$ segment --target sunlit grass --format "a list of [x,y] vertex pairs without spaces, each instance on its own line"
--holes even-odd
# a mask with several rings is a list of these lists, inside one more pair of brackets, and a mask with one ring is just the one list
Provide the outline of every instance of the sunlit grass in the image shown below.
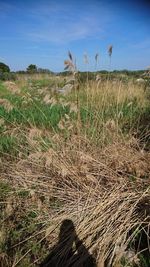
[[[135,250],[134,243],[138,233],[138,239],[142,231],[143,220],[146,224],[147,211],[146,206],[149,200],[149,152],[148,148],[150,131],[148,123],[150,108],[148,97],[143,88],[132,81],[109,80],[81,82],[72,91],[63,95],[52,89],[64,85],[64,80],[57,81],[56,77],[44,79],[40,77],[25,79],[16,81],[19,91],[11,91],[4,83],[0,83],[0,132],[1,136],[0,143],[0,165],[3,182],[0,186],[2,194],[2,230],[4,237],[0,239],[0,245],[4,254],[2,261],[4,266],[8,267],[12,266],[34,266],[46,256],[48,246],[53,246],[57,238],[58,229],[63,219],[68,217],[74,221],[78,235],[96,258],[98,265],[111,258],[107,256],[112,255],[113,267],[123,267],[123,262],[127,262],[126,251]],[[148,257],[143,258],[143,254],[136,250],[140,256],[141,263],[148,267]],[[118,245],[123,254],[119,254],[117,250]],[[6,188],[9,183],[9,192]]]

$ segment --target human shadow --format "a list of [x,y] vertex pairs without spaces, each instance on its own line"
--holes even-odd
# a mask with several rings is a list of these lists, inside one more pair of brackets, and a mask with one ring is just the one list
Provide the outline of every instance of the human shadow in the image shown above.
[[62,223],[60,227],[59,239],[57,244],[52,248],[49,254],[40,265],[40,267],[96,267],[96,263],[93,257],[89,253],[87,249],[83,244],[83,243],[78,237],[76,233],[74,225],[72,221],[68,219],[67,219],[62,222]]

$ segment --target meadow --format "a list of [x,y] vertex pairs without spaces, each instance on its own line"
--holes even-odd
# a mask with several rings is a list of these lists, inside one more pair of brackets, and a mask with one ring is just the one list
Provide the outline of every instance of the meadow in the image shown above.
[[[65,219],[71,219],[78,235],[91,255],[95,258],[98,267],[132,267],[136,266],[143,267],[150,266],[150,169],[150,88],[145,88],[144,83],[137,83],[136,79],[123,77],[112,79],[108,73],[106,79],[97,78],[89,79],[88,74],[84,80],[77,73],[73,75],[59,76],[42,74],[24,75],[18,74],[17,80],[13,82],[9,81],[0,82],[0,167],[1,171],[0,178],[0,267],[19,267],[38,266],[49,252],[50,248],[57,242],[61,223]],[[67,84],[72,85],[71,90],[64,92],[57,89],[62,88]],[[81,262],[76,261],[76,266],[80,266]]]

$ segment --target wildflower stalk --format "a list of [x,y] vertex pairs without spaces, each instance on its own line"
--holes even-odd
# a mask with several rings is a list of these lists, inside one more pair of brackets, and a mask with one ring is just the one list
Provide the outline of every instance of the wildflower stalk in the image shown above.
[[75,83],[75,93],[76,97],[77,111],[78,109],[77,116],[77,133],[79,141],[79,151],[80,149],[80,134],[81,124],[80,107],[79,90],[79,77],[76,64],[76,60],[73,60],[73,57],[70,51],[68,52],[69,60],[65,60],[64,62],[65,68],[65,70],[67,70],[71,71],[74,77]]

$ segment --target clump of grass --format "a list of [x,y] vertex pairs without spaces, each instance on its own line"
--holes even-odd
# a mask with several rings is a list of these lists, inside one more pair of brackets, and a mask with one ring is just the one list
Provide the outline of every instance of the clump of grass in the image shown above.
[[[74,90],[65,96],[49,93],[49,82],[42,80],[34,82],[32,77],[30,83],[23,81],[25,87],[21,89],[19,95],[13,95],[9,92],[2,89],[2,98],[8,100],[13,105],[13,109],[8,111],[4,107],[0,107],[0,116],[3,120],[1,128],[2,138],[0,142],[0,151],[3,165],[0,162],[1,174],[16,191],[11,197],[4,185],[4,192],[6,209],[2,213],[2,227],[7,234],[3,243],[3,252],[6,256],[1,259],[3,266],[34,266],[40,263],[48,252],[48,247],[52,247],[57,239],[61,222],[67,218],[71,219],[75,226],[77,234],[91,254],[96,258],[98,266],[109,266],[114,267],[126,264],[133,266],[138,262],[141,266],[148,267],[148,243],[145,243],[145,255],[142,250],[141,236],[143,236],[143,229],[149,239],[149,215],[148,211],[149,205],[149,151],[145,151],[145,143],[141,146],[138,134],[140,118],[149,111],[149,103],[143,88],[130,81],[124,82],[120,80],[114,82],[109,80],[88,80],[88,87],[86,81],[81,83],[78,75],[76,72]],[[70,70],[76,71],[75,62],[70,51],[64,65]],[[132,262],[127,255],[132,254]],[[148,126],[143,125],[141,132]],[[112,47],[109,52],[111,57]]]
[[11,190],[11,188],[9,184],[7,182],[1,181],[0,184],[0,199],[1,201],[8,196],[8,194]]
[[18,143],[16,138],[11,136],[6,135],[2,135],[0,139],[0,155],[2,156],[4,154],[12,156],[11,155],[17,156],[19,152],[18,149]]

